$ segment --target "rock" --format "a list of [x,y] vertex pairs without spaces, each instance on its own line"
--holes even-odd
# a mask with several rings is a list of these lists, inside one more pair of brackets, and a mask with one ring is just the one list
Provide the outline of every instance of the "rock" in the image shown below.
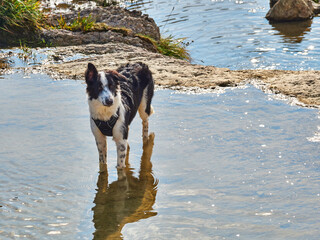
[[43,29],[41,34],[41,38],[49,45],[54,46],[74,46],[93,43],[95,44],[114,43],[124,43],[138,47],[140,47],[152,52],[157,52],[156,48],[151,42],[145,41],[139,38],[134,36],[133,34],[127,35],[118,32],[114,32],[110,30],[109,31],[97,32],[98,31],[82,33],[84,32],[74,32],[62,29],[54,29],[46,30],[48,29]]
[[[8,47],[9,46],[19,46],[21,40],[28,43],[28,46],[43,46],[45,42],[45,46],[60,46],[77,45],[93,43],[102,44],[112,42],[117,42],[129,44],[134,46],[141,47],[153,52],[157,51],[152,42],[146,40],[146,38],[137,36],[137,34],[146,35],[157,41],[160,40],[160,32],[158,27],[152,18],[145,14],[143,14],[139,11],[130,11],[117,6],[111,6],[109,7],[98,7],[94,9],[86,9],[79,11],[73,11],[72,13],[58,14],[52,13],[47,17],[48,25],[57,26],[57,28],[51,28],[41,29],[34,32],[26,31],[25,33],[20,30],[12,33],[9,33],[0,29],[0,46]],[[59,20],[65,21],[65,24],[70,26],[78,16],[83,17],[91,16],[95,23],[94,28],[88,32],[75,31],[71,31],[63,29],[59,29]]]
[[[94,19],[96,23],[104,23],[109,26],[114,27],[123,27],[131,30],[135,34],[140,34],[147,35],[151,37],[156,40],[160,40],[160,33],[159,28],[154,21],[154,20],[147,15],[135,10],[131,11],[117,6],[112,6],[108,7],[98,7],[94,9],[85,9],[81,11],[77,11],[70,13],[64,14],[63,16],[67,24],[71,23],[78,17],[78,13],[82,17],[87,17],[90,15]],[[50,16],[49,21],[54,25],[58,25],[58,21],[62,16],[59,14],[54,14]]]
[[314,16],[313,7],[311,0],[278,0],[274,6],[270,9],[266,16],[266,18],[270,21],[274,22],[295,21],[311,19]]
[[137,34],[146,35],[151,37],[156,40],[160,40],[160,32],[158,27],[152,18],[145,14],[143,14],[139,11],[130,11],[117,6],[112,6],[108,7],[98,7],[94,9],[86,9],[65,14],[62,16],[58,14],[53,14],[49,16],[48,21],[55,26],[59,26],[59,20],[64,19],[66,25],[71,25],[78,16],[83,17],[91,16],[95,23],[94,28],[88,32],[72,31],[61,29],[42,29],[41,35],[41,39],[44,39],[47,45],[58,46],[66,46],[88,44],[92,43],[101,44],[112,42],[124,43],[138,47],[144,48],[152,52],[157,52],[156,48],[151,41],[146,41],[143,37],[138,37]]

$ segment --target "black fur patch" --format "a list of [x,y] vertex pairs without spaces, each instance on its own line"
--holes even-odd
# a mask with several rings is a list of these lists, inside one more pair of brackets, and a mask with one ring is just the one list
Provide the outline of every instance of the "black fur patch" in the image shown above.
[[125,145],[121,144],[119,148],[120,151],[125,151]]
[[103,121],[96,119],[94,119],[92,118],[96,125],[99,129],[103,135],[108,136],[113,136],[113,129],[119,117],[119,109],[117,112],[117,116],[113,116],[107,121]]
[[97,99],[101,90],[102,90],[102,85],[98,78],[99,78],[98,73],[96,68],[93,64],[89,63],[88,66],[88,67],[85,73],[85,78],[87,86],[87,93],[89,97],[90,100],[95,99]]
[[127,126],[129,126],[136,114],[142,99],[144,89],[148,87],[147,106],[145,110],[148,115],[150,115],[151,111],[150,107],[152,98],[154,93],[154,83],[151,72],[146,64],[139,62],[132,64],[129,63],[125,65],[118,68],[117,71],[122,75],[126,77],[124,82],[121,78],[120,82],[122,101],[125,107],[126,111],[125,119]]

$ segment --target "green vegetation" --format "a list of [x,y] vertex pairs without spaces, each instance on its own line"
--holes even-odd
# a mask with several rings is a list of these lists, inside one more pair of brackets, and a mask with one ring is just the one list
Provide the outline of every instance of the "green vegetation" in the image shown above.
[[319,0],[313,0],[314,2],[319,3]]
[[185,43],[184,42],[185,38],[182,38],[174,39],[172,35],[169,36],[165,38],[163,38],[161,37],[160,41],[157,43],[158,47],[159,48],[157,48],[159,52],[165,55],[174,57],[180,59],[191,60],[189,53],[186,49],[187,44]]
[[176,58],[190,61],[191,59],[190,55],[186,48],[188,44],[184,42],[185,38],[182,38],[174,39],[172,35],[169,35],[169,36],[165,38],[161,37],[159,41],[157,41],[150,37],[145,35],[140,34],[136,34],[136,36],[143,40],[151,43],[154,45],[158,52],[162,54],[167,56],[171,56]]
[[[87,17],[81,17],[80,14],[79,12],[78,15],[76,19],[70,24],[68,24],[63,16],[60,17],[60,19],[58,19],[58,25],[55,27],[59,29],[64,29],[72,31],[80,31],[85,32],[90,31],[93,27],[95,23],[95,22],[92,17],[91,14]],[[55,28],[54,26],[53,28]]]
[[[10,40],[12,44],[20,41],[20,45],[23,54],[21,56],[24,58],[29,58],[32,54],[26,46],[26,42],[22,46],[20,38],[24,41],[30,40],[31,45],[42,46],[42,45],[47,46],[48,44],[42,39],[37,38],[36,34],[29,34],[30,31],[35,32],[42,27],[56,29],[65,29],[71,31],[80,31],[84,32],[101,31],[111,31],[120,33],[124,36],[138,37],[142,40],[152,44],[158,52],[164,55],[171,56],[179,59],[190,60],[190,56],[186,48],[187,44],[184,43],[185,38],[175,39],[171,36],[162,38],[158,41],[148,36],[140,34],[133,34],[131,30],[124,27],[111,27],[104,23],[96,23],[91,15],[81,17],[79,12],[77,17],[71,22],[69,22],[61,15],[56,26],[49,25],[46,21],[46,16],[40,11],[40,1],[36,0],[0,0],[0,39],[3,38],[5,43],[7,38],[5,32],[13,34],[12,35]],[[114,4],[116,1],[105,0],[104,2]]]
[[17,29],[22,29],[34,30],[40,28],[41,25],[44,18],[44,16],[39,8],[40,1],[34,0],[0,0],[0,30],[4,30],[10,32],[12,32]]
[[132,30],[129,29],[124,27],[112,27],[104,23],[100,23],[95,23],[89,31],[96,31],[100,32],[109,31],[117,32],[123,34],[125,36],[132,35]]

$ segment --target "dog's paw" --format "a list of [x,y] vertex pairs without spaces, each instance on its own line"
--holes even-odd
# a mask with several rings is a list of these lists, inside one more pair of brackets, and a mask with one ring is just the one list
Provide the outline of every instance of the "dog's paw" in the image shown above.
[[143,144],[143,149],[147,148],[148,146],[152,146],[154,145],[154,141],[155,135],[153,132],[149,134],[148,138],[144,139]]
[[155,136],[154,132],[151,132],[148,137],[147,143],[149,144],[152,143],[153,145]]
[[143,138],[143,144],[148,144],[148,142],[153,142],[155,137],[155,135],[152,131],[147,138],[146,136],[144,137]]
[[149,135],[148,139],[149,141],[153,141],[155,137],[155,133],[153,132],[152,131]]

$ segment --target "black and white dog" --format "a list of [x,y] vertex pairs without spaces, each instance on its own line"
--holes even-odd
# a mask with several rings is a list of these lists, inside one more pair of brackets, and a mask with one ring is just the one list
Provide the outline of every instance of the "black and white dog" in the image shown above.
[[143,130],[143,141],[147,140],[148,136],[148,117],[153,113],[153,109],[151,103],[154,92],[154,83],[151,72],[146,64],[140,62],[132,64],[128,64],[120,67],[115,71],[106,71],[98,72],[96,68],[93,64],[89,63],[85,74],[85,78],[87,86],[88,103],[89,105],[91,129],[96,141],[97,146],[99,153],[99,162],[106,165],[106,150],[107,152],[106,136],[112,136],[117,146],[117,168],[124,168],[127,150],[127,143],[129,126],[138,111],[142,120]]

